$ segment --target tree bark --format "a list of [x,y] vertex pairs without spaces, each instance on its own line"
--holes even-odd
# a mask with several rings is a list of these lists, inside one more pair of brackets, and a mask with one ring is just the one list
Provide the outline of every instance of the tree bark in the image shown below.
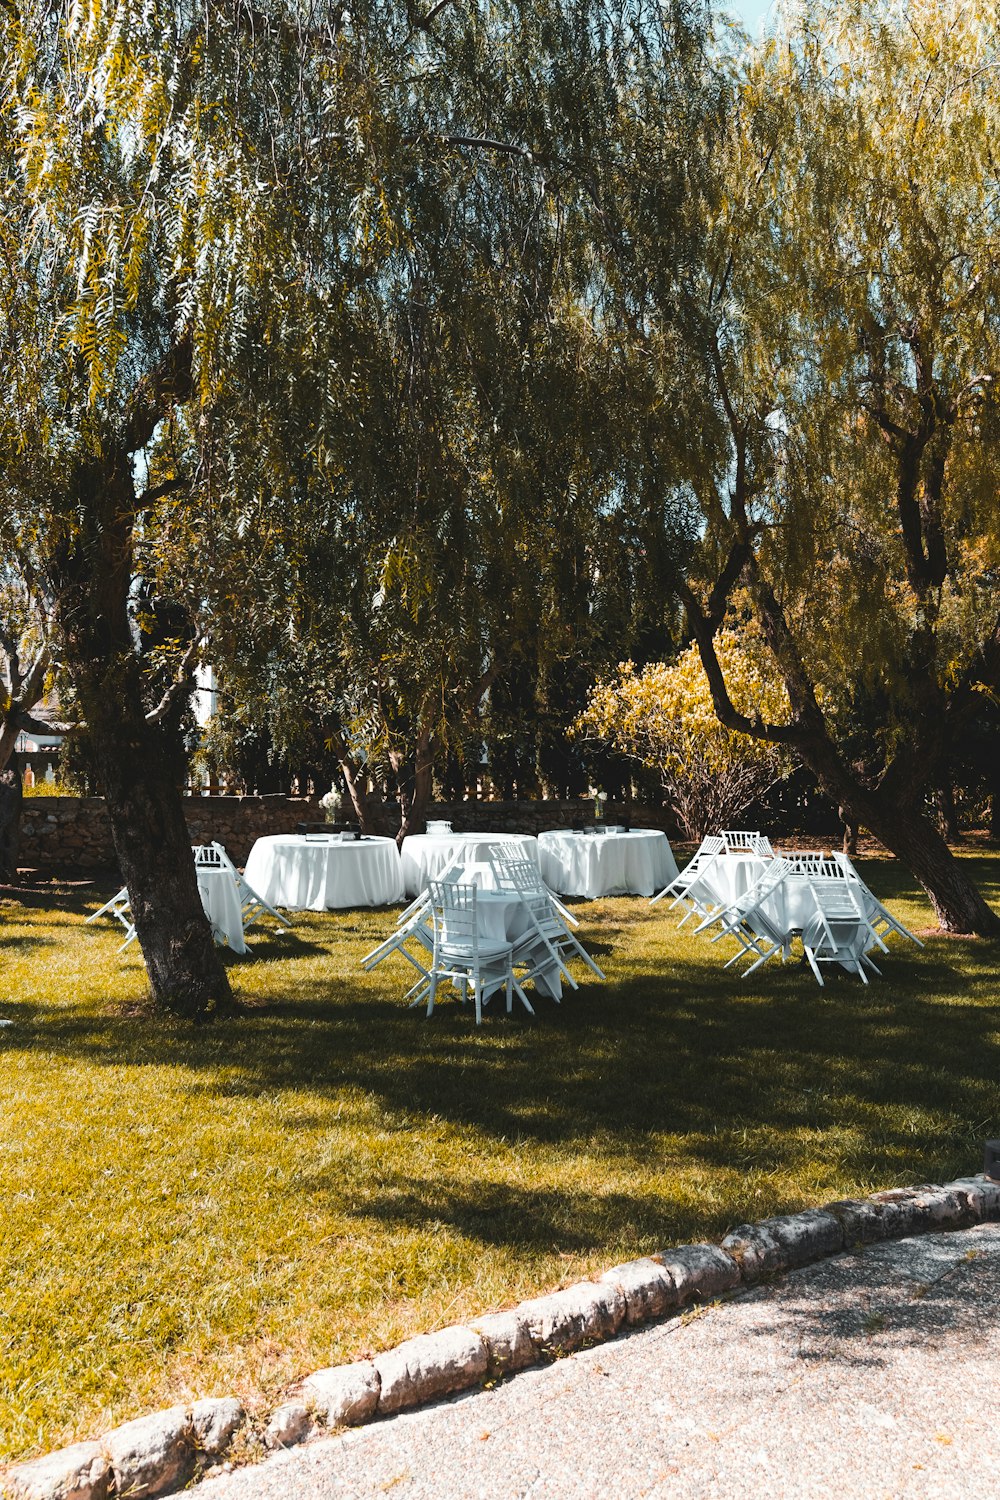
[[938,825],[943,838],[950,844],[960,842],[961,834],[953,788],[949,779],[943,778],[935,789],[934,796]]
[[338,760],[362,833],[370,835],[388,836],[382,799],[370,790],[367,777],[350,756],[340,753]]
[[20,774],[16,765],[8,764],[0,774],[0,879],[5,883],[15,883],[17,878],[21,825],[22,797],[22,786]]
[[65,643],[66,659],[88,727],[96,778],[106,801],[114,842],[156,1004],[196,1020],[232,1004],[230,985],[201,902],[181,797],[177,713],[156,721],[148,720],[143,699],[141,668],[128,611],[129,590],[133,577],[132,544],[135,504],[130,453],[120,452],[77,471],[67,510],[73,518],[50,556],[50,571]]
[[426,815],[433,795],[433,767],[438,747],[432,732],[425,728],[418,733],[413,760],[406,759],[400,754],[391,754],[390,761],[399,783],[398,797],[401,813],[401,822],[397,840],[400,848],[405,837],[410,834],[424,832],[426,825]]

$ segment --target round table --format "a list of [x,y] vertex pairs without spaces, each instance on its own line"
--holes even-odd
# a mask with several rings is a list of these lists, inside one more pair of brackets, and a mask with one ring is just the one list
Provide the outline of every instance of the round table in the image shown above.
[[677,865],[665,834],[657,830],[637,829],[627,832],[595,834],[559,831],[540,834],[538,838],[540,868],[546,884],[557,893],[591,898],[616,894],[632,894],[650,896],[663,889],[678,873]]
[[245,870],[245,881],[269,904],[296,910],[321,910],[386,905],[403,900],[404,891],[399,853],[394,839],[367,836],[359,840],[330,836],[275,835],[259,838],[253,846]]
[[410,835],[404,839],[401,852],[402,873],[407,896],[415,897],[425,890],[430,880],[436,878],[458,858],[465,864],[488,862],[490,848],[496,844],[514,845],[519,856],[530,860],[537,866],[539,862],[538,842],[533,836],[482,832]]

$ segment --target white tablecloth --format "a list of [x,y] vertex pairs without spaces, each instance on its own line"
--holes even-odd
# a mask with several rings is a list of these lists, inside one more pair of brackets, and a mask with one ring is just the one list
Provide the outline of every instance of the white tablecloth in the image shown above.
[[678,872],[676,862],[665,834],[655,830],[642,829],[623,833],[588,834],[564,832],[540,833],[538,840],[540,866],[545,884],[560,894],[594,897],[616,894],[653,895],[675,878]]
[[244,954],[247,950],[244,936],[240,896],[233,871],[225,868],[196,868],[196,874],[203,907],[219,938],[224,939],[235,953]]
[[387,905],[402,900],[404,892],[399,854],[395,841],[388,838],[340,839],[337,835],[323,840],[296,835],[279,835],[259,838],[251,851],[244,874],[248,884],[269,904],[296,910],[318,910]]
[[715,858],[707,869],[705,880],[722,906],[729,906],[741,896],[760,878],[769,862],[757,856],[738,854],[722,854]]
[[519,856],[539,864],[538,842],[533,836],[482,832],[465,833],[409,835],[404,839],[401,853],[402,873],[407,896],[415,897],[425,890],[429,881],[435,878],[458,857],[468,864],[487,861],[489,847],[498,844],[516,845]]

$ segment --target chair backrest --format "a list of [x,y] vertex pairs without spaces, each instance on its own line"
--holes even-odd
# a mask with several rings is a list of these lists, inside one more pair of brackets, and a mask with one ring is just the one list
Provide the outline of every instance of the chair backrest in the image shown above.
[[773,854],[773,850],[769,839],[758,831],[740,830],[722,830],[720,834],[727,854],[751,854],[770,858]]
[[196,868],[211,869],[226,868],[229,862],[222,846],[214,842],[209,845],[199,845],[193,846],[194,861]]
[[752,911],[771,895],[793,873],[793,868],[788,861],[779,856],[769,861],[757,880],[733,903],[734,907],[744,913]]
[[856,886],[841,874],[831,875],[821,875],[809,874],[808,883],[820,907],[826,915],[839,917],[855,916],[863,919],[864,914],[856,895]]
[[478,957],[478,941],[477,908],[478,888],[474,884],[454,883],[432,880],[429,884],[430,907],[434,928],[435,952],[443,946],[467,950]]
[[698,868],[700,864],[714,859],[721,854],[725,853],[726,847],[724,838],[720,836],[706,836],[702,840],[691,860],[688,868],[692,867]]
[[525,859],[523,855],[511,856],[500,854],[490,860],[497,883],[497,888],[501,890],[511,890],[519,894],[547,894],[538,867],[530,860]]
[[833,858],[828,858],[818,851],[782,851],[779,856],[788,862],[796,873],[824,879],[831,878],[844,879],[844,873]]

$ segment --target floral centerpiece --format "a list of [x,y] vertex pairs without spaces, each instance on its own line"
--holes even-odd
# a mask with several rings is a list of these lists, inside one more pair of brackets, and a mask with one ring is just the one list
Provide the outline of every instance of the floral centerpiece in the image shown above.
[[599,821],[603,818],[604,812],[604,806],[608,799],[608,794],[604,791],[589,785],[588,790],[588,795],[593,799],[594,807],[594,815],[595,821]]
[[334,784],[330,789],[320,800],[320,805],[324,811],[327,822],[334,823],[340,821],[344,806],[344,798]]

